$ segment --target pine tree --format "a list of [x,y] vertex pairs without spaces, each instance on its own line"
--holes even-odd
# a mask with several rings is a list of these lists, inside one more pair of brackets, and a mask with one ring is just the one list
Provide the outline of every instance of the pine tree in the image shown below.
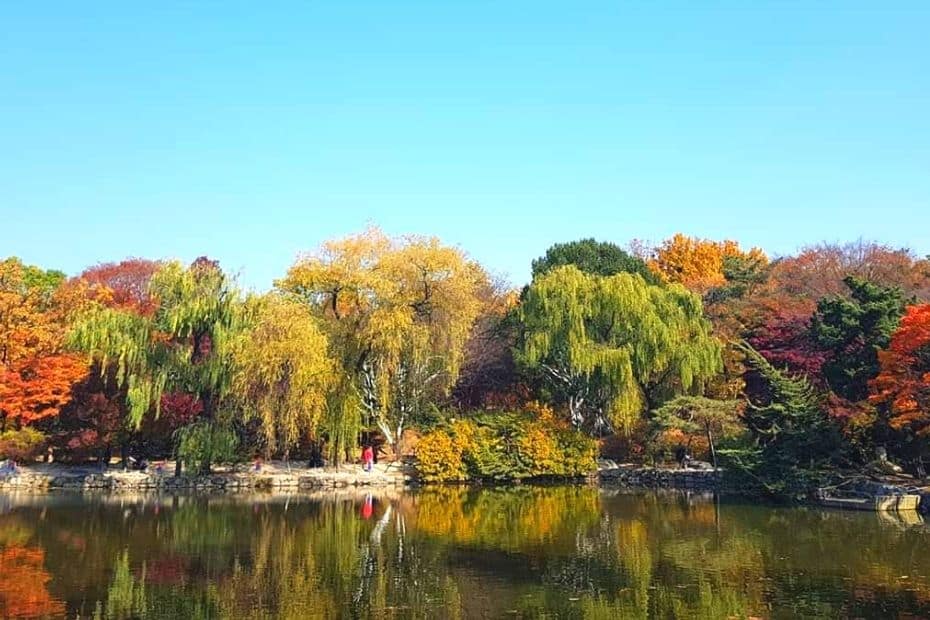
[[765,395],[753,402],[749,402],[743,415],[753,441],[747,449],[727,451],[727,455],[737,467],[752,475],[771,491],[779,491],[796,486],[811,478],[838,456],[841,444],[838,431],[821,406],[821,399],[806,377],[792,375],[773,366],[747,343],[738,346],[745,353],[748,365],[758,376],[765,389]]

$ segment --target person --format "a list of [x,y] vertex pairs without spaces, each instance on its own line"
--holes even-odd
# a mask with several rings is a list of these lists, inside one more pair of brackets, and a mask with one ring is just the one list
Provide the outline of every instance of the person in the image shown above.
[[679,444],[675,451],[675,458],[678,463],[680,469],[684,469],[688,460],[688,454],[686,449],[683,445]]
[[362,458],[363,468],[366,472],[370,472],[372,470],[374,458],[374,452],[371,445],[366,445],[363,450],[362,454]]

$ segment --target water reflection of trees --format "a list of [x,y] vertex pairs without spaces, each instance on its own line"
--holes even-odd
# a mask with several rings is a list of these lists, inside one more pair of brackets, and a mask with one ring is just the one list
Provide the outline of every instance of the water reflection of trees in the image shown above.
[[925,615],[930,609],[930,559],[926,555],[930,534],[923,525],[889,524],[872,515],[716,503],[701,497],[609,494],[587,487],[523,487],[510,489],[445,488],[378,498],[366,510],[363,496],[309,501],[296,499],[249,503],[220,499],[163,499],[16,507],[0,519],[0,617],[66,615],[72,617],[147,618],[495,617],[507,612],[528,618],[547,613],[562,617],[711,618],[756,616],[882,616],[902,610]]

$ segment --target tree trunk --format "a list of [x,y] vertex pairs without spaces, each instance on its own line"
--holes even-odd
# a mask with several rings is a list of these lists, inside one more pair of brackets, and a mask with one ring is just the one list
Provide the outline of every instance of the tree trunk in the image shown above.
[[713,466],[716,471],[717,467],[717,458],[711,430],[709,426],[705,428],[709,444],[709,448],[711,453],[712,461]]

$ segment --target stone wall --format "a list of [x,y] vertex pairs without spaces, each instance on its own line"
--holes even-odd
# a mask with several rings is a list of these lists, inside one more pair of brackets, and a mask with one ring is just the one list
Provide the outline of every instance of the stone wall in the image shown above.
[[370,472],[338,470],[306,470],[294,473],[274,472],[265,474],[249,472],[231,472],[197,476],[176,476],[144,472],[67,473],[35,471],[21,467],[16,474],[0,476],[0,491],[14,491],[41,492],[60,490],[129,492],[148,491],[185,491],[226,493],[249,492],[265,490],[286,491],[355,487],[402,487],[413,482],[411,476],[399,470]]
[[600,469],[597,476],[600,485],[607,487],[664,488],[696,490],[723,490],[726,485],[722,470],[690,469],[670,469],[636,466],[619,466]]

